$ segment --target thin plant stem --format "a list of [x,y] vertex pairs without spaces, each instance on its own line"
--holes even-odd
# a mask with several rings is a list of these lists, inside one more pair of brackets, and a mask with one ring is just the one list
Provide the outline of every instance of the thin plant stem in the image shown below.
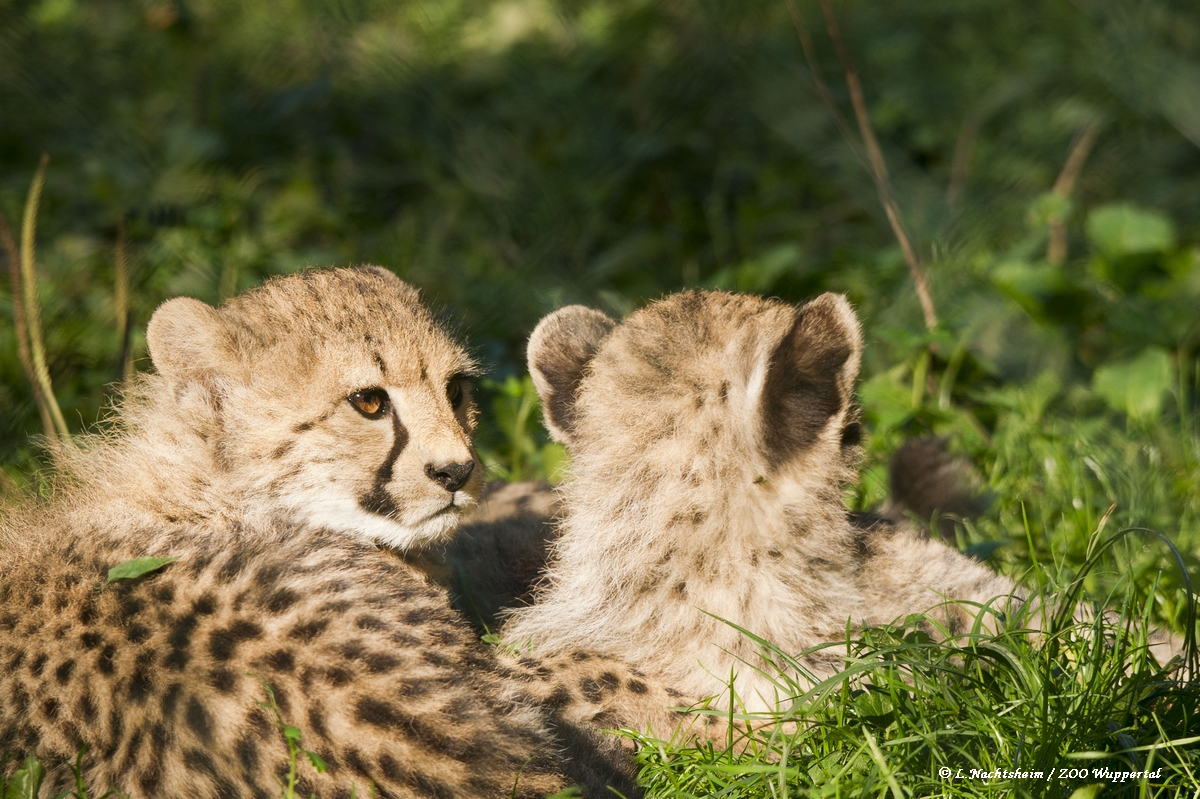
[[35,261],[36,216],[49,159],[48,154],[43,154],[31,185],[25,207],[21,236],[21,278],[30,352],[35,377],[40,386],[59,438],[70,445],[71,436],[54,394],[46,362],[40,310],[34,266]]
[[132,365],[130,341],[130,279],[124,214],[117,221],[117,234],[114,254],[115,266],[114,311],[116,319],[120,349],[118,365],[123,379],[129,378],[132,372]]
[[[1076,135],[1067,159],[1051,191],[1064,200],[1068,200],[1072,194],[1074,186],[1099,132],[1099,123],[1089,121]],[[1049,228],[1049,240],[1047,250],[1047,262],[1056,265],[1062,265],[1066,260],[1068,252],[1068,243],[1066,222],[1065,218],[1057,218],[1051,221]]]
[[0,212],[0,239],[8,260],[13,309],[13,314],[18,357],[28,380],[40,415],[44,433],[51,446],[57,445],[57,437],[53,420],[34,367],[29,342],[24,297],[22,286],[21,257],[5,216]]
[[932,331],[937,325],[937,317],[926,272],[904,229],[899,209],[893,197],[891,184],[885,161],[869,120],[862,89],[854,63],[843,38],[830,0],[820,0],[827,28],[842,65],[863,144],[867,153],[879,198],[907,264],[921,307],[927,329]]

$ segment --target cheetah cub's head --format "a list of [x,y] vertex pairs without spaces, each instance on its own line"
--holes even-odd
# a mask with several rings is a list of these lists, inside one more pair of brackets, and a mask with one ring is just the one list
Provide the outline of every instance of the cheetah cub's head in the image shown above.
[[571,448],[575,482],[595,478],[619,490],[624,508],[638,507],[653,515],[659,505],[691,505],[701,514],[740,514],[739,498],[761,495],[770,503],[811,505],[814,497],[841,505],[840,490],[857,458],[860,429],[852,390],[860,365],[862,341],[857,317],[844,296],[827,293],[800,307],[753,296],[694,291],[668,297],[637,311],[619,325],[600,312],[580,306],[566,307],[540,321],[529,342],[529,365],[552,437]]
[[476,421],[468,377],[476,371],[472,360],[434,321],[412,288],[381,267],[306,272],[275,279],[214,309],[195,299],[177,298],[162,304],[149,323],[147,341],[161,384],[158,403],[182,428],[172,438],[187,437],[210,452],[213,474],[199,476],[200,483],[234,485],[235,511],[283,516],[359,536],[402,550],[436,542],[455,529],[465,509],[475,504],[483,480],[471,440]]

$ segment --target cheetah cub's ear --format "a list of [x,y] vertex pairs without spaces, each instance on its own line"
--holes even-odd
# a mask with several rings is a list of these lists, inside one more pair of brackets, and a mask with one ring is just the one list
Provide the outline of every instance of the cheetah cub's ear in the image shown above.
[[166,301],[154,312],[147,329],[147,342],[153,364],[159,373],[176,385],[191,382],[200,383],[212,394],[216,389],[213,378],[228,371],[235,359],[218,310],[196,299],[181,297]]
[[617,323],[601,312],[582,306],[574,305],[565,307],[542,319],[531,336],[527,350],[528,367],[542,403],[544,420],[552,438],[559,443],[571,444],[574,407],[577,392],[587,365]]
[[846,418],[853,408],[853,388],[861,363],[862,337],[856,314],[843,294],[826,293],[797,309],[792,324],[772,353],[766,365],[761,392],[761,425],[768,456],[776,464],[782,463],[813,445],[832,419],[857,425],[856,420]]

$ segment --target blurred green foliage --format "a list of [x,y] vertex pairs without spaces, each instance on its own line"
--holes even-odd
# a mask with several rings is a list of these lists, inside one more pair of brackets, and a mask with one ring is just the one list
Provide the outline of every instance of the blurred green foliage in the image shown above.
[[[868,342],[861,393],[870,430],[868,470],[852,501],[869,507],[886,495],[886,456],[905,436],[945,433],[983,469],[1000,500],[961,543],[993,538],[1009,542],[994,555],[1016,569],[1055,542],[1080,551],[1112,502],[1119,505],[1108,523],[1158,526],[1175,536],[1194,560],[1200,541],[1196,420],[1200,329],[1200,14],[1193,0],[1010,0],[906,0],[838,6],[905,221],[928,267],[941,325],[927,333],[905,266],[880,207],[869,172],[816,92],[786,6],[774,0],[418,0],[401,4],[371,0],[138,0],[0,0],[0,211],[17,221],[40,153],[51,154],[39,225],[38,265],[50,367],[59,399],[74,429],[93,424],[124,367],[114,303],[114,248],[121,219],[128,243],[136,368],[148,368],[141,331],[157,303],[179,293],[215,302],[275,274],[314,264],[376,262],[393,268],[457,323],[495,378],[481,385],[481,448],[496,477],[549,476],[564,459],[540,429],[522,366],[524,340],[541,314],[577,301],[620,315],[666,292],[707,285],[801,300],[824,290],[845,291],[861,311]],[[0,328],[0,461],[6,481],[27,484],[40,465],[38,416],[7,323]],[[803,0],[822,74],[844,114],[850,114],[840,68],[814,2]],[[1078,132],[1091,125],[1100,131],[1071,193],[1051,191]],[[1066,225],[1067,258],[1052,264],[1046,250],[1055,225]],[[11,296],[2,286],[0,318],[9,319]]]

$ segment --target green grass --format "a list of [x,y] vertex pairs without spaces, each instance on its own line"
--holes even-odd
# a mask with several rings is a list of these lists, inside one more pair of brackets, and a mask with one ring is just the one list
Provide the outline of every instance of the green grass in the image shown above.
[[[781,695],[797,698],[776,714],[729,716],[739,728],[725,747],[677,748],[666,742],[626,732],[642,742],[640,783],[652,799],[719,796],[741,799],[789,797],[1057,797],[1101,795],[1139,797],[1200,796],[1200,686],[1182,683],[1147,652],[1150,608],[1126,592],[1118,624],[1069,621],[1039,637],[1023,629],[1023,619],[1009,619],[995,635],[976,630],[938,643],[916,627],[923,617],[911,615],[902,625],[867,629],[833,648],[844,651],[845,671],[806,690],[787,674],[804,673],[798,658],[760,642],[780,669],[775,677]],[[1049,593],[1045,607],[1071,608],[1074,594],[1067,590]],[[1111,775],[1127,772],[1149,773],[1132,781]]]

